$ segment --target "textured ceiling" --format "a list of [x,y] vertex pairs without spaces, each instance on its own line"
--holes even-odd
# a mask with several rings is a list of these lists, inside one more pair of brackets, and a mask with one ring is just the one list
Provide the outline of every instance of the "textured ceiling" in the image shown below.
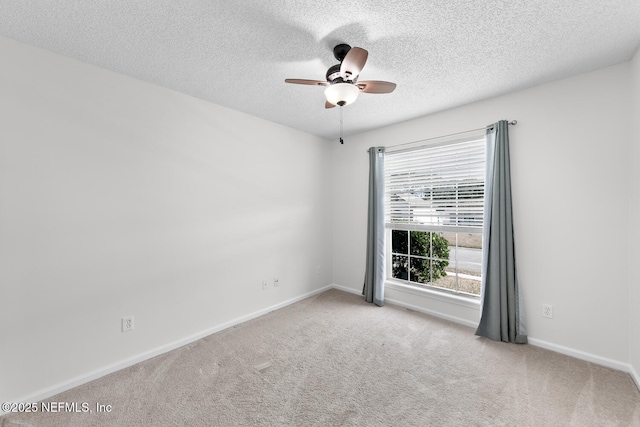
[[311,2],[287,0],[136,0],[1,0],[0,5],[0,35],[26,43],[330,139],[338,138],[340,108],[324,109],[323,87],[284,84],[284,78],[323,79],[327,68],[336,63],[331,48],[341,42],[369,50],[369,60],[360,75],[360,80],[386,80],[398,83],[395,93],[382,95],[362,94],[355,103],[343,108],[345,136],[628,60],[640,45],[640,0],[483,0],[335,1]]

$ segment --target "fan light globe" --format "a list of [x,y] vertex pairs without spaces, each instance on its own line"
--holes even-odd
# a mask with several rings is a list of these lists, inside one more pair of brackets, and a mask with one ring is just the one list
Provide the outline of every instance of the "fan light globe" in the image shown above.
[[360,91],[356,85],[348,83],[336,83],[327,87],[324,93],[325,93],[326,101],[334,105],[338,105],[342,106],[347,105],[354,102],[357,98]]

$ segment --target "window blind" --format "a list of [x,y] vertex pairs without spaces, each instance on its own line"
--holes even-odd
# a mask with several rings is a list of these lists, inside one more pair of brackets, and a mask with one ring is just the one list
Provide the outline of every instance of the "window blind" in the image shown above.
[[485,136],[472,139],[396,152],[388,152],[385,156],[385,221],[387,228],[413,230],[476,232],[482,230],[483,220],[485,165]]

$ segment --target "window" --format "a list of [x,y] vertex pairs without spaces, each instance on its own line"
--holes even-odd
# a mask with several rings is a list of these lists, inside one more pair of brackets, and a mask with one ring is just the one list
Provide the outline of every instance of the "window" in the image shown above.
[[397,280],[416,286],[472,295],[480,295],[484,198],[485,160],[485,139],[484,135],[430,146],[387,153],[385,157],[385,224],[387,231],[387,274],[389,279]]

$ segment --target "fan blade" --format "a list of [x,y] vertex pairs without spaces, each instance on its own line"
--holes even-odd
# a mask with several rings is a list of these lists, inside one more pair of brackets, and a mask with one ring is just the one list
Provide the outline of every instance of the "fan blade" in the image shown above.
[[327,109],[336,107],[337,106],[327,101],[325,103],[325,108]]
[[305,79],[285,79],[285,82],[287,83],[298,84],[309,85],[326,86],[330,84],[326,81],[311,80]]
[[353,80],[357,77],[367,61],[368,53],[366,50],[358,47],[352,47],[347,54],[341,63],[340,72],[344,80]]
[[391,82],[370,80],[371,81],[362,81],[355,83],[362,92],[369,93],[379,94],[390,93],[394,91],[396,87],[396,84]]

